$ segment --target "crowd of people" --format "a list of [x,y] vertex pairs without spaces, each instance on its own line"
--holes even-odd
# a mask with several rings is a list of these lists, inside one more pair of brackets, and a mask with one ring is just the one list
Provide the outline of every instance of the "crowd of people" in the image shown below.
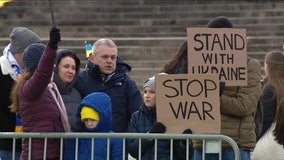
[[[131,67],[118,56],[118,47],[112,39],[105,38],[99,39],[93,44],[86,68],[80,72],[81,62],[75,52],[69,49],[59,49],[61,38],[60,29],[56,27],[51,27],[47,44],[43,44],[37,34],[25,27],[15,27],[10,34],[10,42],[4,50],[0,60],[0,102],[0,132],[88,132],[111,133],[166,133],[167,126],[157,121],[156,104],[156,88],[155,75],[153,75],[144,83],[142,96],[135,82],[126,73],[131,71]],[[264,138],[257,139],[255,131],[255,115],[259,100],[263,105],[263,125],[261,134],[262,138],[270,135],[280,147],[284,145],[284,120],[282,119],[283,97],[284,55],[282,51],[274,51],[267,53],[265,59],[265,76],[263,80],[261,74],[261,65],[258,60],[248,57],[247,66],[247,86],[226,86],[223,82],[219,89],[220,94],[221,133],[233,139],[237,144],[240,150],[241,160],[257,159],[258,155],[265,152],[257,148],[265,149]],[[138,159],[140,154],[142,159],[154,159],[156,154],[158,159],[171,159],[171,140],[162,140],[144,139],[140,141],[136,139],[128,139],[124,149],[122,139],[111,139],[109,143],[111,150],[107,151],[108,139],[95,139],[93,144],[91,139],[79,139],[78,150],[78,159],[105,159],[110,153],[110,159],[123,159],[123,151]],[[34,139],[30,142],[26,139],[16,139],[15,159],[42,159],[45,152],[47,160],[60,159],[60,139],[48,139],[46,149],[43,139]],[[177,74],[188,74],[188,42],[184,40],[161,70],[160,75]],[[202,141],[195,141],[173,140],[173,159],[187,159],[186,153],[190,153],[188,159],[199,160],[203,159]],[[12,139],[0,139],[0,160],[11,159],[14,144]],[[218,16],[207,23],[206,28],[234,28],[233,24],[228,17]],[[76,139],[67,139],[65,144],[64,159],[75,159]],[[235,159],[234,150],[226,143],[222,143],[222,159],[231,160]],[[206,154],[207,160],[219,159],[220,154]],[[191,129],[187,128],[180,134],[195,134]],[[154,151],[157,144],[157,153]],[[93,145],[96,149],[91,151]]]

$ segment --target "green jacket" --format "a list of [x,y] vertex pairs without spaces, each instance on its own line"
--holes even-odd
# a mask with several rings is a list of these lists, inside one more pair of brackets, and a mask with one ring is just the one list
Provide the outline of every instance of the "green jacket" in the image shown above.
[[[255,125],[254,118],[255,113],[257,108],[258,100],[261,94],[262,89],[261,86],[261,66],[259,62],[255,59],[251,59],[248,63],[247,69],[248,71],[248,86],[226,86],[224,89],[220,98],[221,125],[221,134],[228,136],[234,140],[238,144],[239,148],[248,149],[253,149],[256,143]],[[196,141],[193,146],[196,148],[202,147],[200,141]],[[231,148],[228,143],[223,142],[222,147],[225,148]]]

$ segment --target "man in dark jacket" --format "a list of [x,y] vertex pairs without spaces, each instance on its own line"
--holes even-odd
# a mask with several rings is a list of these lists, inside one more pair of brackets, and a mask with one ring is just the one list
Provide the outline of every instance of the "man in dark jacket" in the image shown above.
[[[17,80],[19,74],[22,74],[24,69],[22,59],[23,52],[26,47],[30,44],[40,42],[40,39],[37,34],[28,29],[24,27],[17,27],[12,30],[10,37],[10,44],[4,49],[3,54],[0,58],[0,117],[0,132],[14,132],[16,127],[16,114],[11,112],[10,111],[9,107],[11,104],[10,95],[12,87]],[[12,151],[13,139],[0,139],[0,159],[12,159]],[[20,159],[19,158],[21,151],[21,139],[16,139],[16,159]],[[21,130],[19,125],[18,130],[19,131]]]
[[89,94],[93,92],[104,92],[111,97],[112,105],[112,118],[113,116],[112,130],[115,132],[127,132],[128,126],[132,113],[139,109],[143,102],[142,97],[138,88],[135,83],[126,73],[130,71],[131,67],[118,57],[118,51],[117,46],[112,40],[108,39],[98,39],[93,45],[93,52],[90,56],[89,59],[92,64],[88,63],[87,70],[80,73],[75,84],[75,88],[80,92],[83,98]]

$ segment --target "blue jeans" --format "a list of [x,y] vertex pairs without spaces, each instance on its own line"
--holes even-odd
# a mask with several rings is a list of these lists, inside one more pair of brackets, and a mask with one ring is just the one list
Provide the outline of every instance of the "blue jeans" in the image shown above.
[[[12,160],[12,156],[13,152],[5,150],[0,150],[0,160]],[[21,152],[15,152],[15,160],[19,160],[20,158]]]
[[[227,160],[235,160],[235,157],[233,149],[222,149],[222,159]],[[242,160],[250,160],[250,151],[248,150],[240,149],[241,159]],[[208,154],[208,152],[205,156],[205,160],[219,160],[219,154]],[[194,159],[192,160],[202,160],[202,151],[198,149],[195,149],[194,152]]]

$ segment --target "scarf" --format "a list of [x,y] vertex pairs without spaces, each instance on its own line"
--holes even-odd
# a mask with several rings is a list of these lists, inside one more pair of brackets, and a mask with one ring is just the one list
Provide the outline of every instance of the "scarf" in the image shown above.
[[68,121],[68,118],[65,106],[62,99],[60,94],[59,93],[58,89],[55,83],[54,82],[50,82],[48,85],[49,90],[55,101],[57,105],[60,112],[61,121],[64,128],[65,132],[69,132],[70,130],[70,125]]
[[7,46],[6,46],[3,52],[3,56],[1,58],[1,64],[3,75],[6,75],[10,74],[11,78],[15,80],[16,82],[17,80],[17,74],[21,74],[23,73],[23,69],[20,66],[12,53],[11,54],[10,48],[10,44]]

